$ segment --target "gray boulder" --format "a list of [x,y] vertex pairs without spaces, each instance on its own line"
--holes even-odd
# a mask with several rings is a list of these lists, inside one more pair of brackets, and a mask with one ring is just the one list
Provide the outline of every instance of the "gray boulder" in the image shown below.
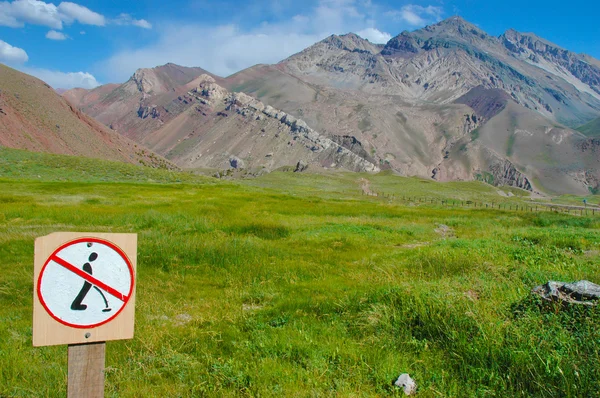
[[295,169],[294,172],[301,172],[305,171],[308,167],[308,164],[302,160],[300,160],[297,164]]
[[235,169],[243,169],[245,166],[244,161],[239,158],[235,156],[231,156],[229,160],[230,166]]
[[590,306],[596,305],[600,299],[600,285],[598,285],[586,280],[583,280],[572,283],[550,281],[543,285],[537,286],[531,292],[540,296],[547,301],[560,301],[567,303],[580,304]]

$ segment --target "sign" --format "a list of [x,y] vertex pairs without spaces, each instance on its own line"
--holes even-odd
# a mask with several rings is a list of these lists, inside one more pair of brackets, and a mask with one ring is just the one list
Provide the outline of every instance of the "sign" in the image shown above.
[[133,338],[137,234],[105,234],[55,233],[48,236],[37,239],[35,245],[33,346],[64,344],[75,344]]

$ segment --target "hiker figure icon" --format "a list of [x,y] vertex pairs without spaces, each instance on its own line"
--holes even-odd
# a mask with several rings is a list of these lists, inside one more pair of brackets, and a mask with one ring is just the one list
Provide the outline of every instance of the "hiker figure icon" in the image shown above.
[[[98,287],[94,286],[89,282],[85,281],[80,291],[72,303],[70,308],[74,311],[84,311],[87,309],[87,305],[82,303],[83,301],[92,287],[100,294],[104,302],[105,307],[101,312],[108,312],[112,311],[104,294]],[[98,257],[98,253],[92,252],[89,257],[87,262],[83,265],[82,270],[92,276],[93,272],[91,263],[95,261]]]

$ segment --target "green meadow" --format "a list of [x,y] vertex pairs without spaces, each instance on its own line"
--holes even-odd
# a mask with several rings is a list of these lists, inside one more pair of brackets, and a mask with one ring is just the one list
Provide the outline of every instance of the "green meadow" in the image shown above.
[[106,397],[296,396],[405,396],[391,382],[402,373],[409,373],[418,384],[417,397],[600,397],[600,308],[565,307],[543,302],[530,294],[530,289],[549,280],[576,281],[584,278],[600,284],[600,217],[476,208],[456,208],[362,196],[361,179],[368,179],[372,190],[407,196],[431,196],[442,199],[487,201],[526,201],[518,191],[511,199],[499,197],[498,189],[478,182],[444,184],[390,175],[272,173],[256,179],[227,182],[195,175],[85,159],[0,149],[0,397],[62,397],[66,394],[67,346],[33,348],[32,338],[33,260],[35,238],[57,231],[138,233],[138,256],[135,339],[107,342]]

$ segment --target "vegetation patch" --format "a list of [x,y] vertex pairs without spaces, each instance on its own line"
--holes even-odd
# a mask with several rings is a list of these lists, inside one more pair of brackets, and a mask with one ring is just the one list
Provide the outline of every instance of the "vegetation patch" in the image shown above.
[[514,134],[510,134],[507,141],[507,146],[506,155],[509,157],[513,155],[514,146],[516,138],[516,134],[512,133]]
[[363,132],[370,130],[372,126],[371,120],[368,118],[364,118],[360,120],[358,124],[358,128]]
[[[241,182],[224,182],[186,174],[128,166],[117,172],[100,162],[96,171],[76,159],[57,157],[58,161],[13,152],[16,162],[4,162],[0,218],[0,353],[4,362],[0,372],[0,396],[65,396],[66,350],[62,347],[31,347],[33,248],[35,238],[60,230],[138,233],[138,261],[135,339],[108,343],[106,365],[106,395],[124,397],[153,396],[403,396],[390,382],[403,372],[416,379],[421,396],[465,396],[564,397],[594,396],[600,387],[597,369],[600,313],[597,308],[556,307],[530,295],[531,288],[550,280],[573,281],[583,279],[600,282],[596,253],[600,250],[598,217],[563,214],[514,212],[495,209],[448,207],[414,198],[477,202],[498,200],[497,189],[478,182],[437,183],[385,173],[379,175],[274,173]],[[371,190],[411,200],[364,196],[357,179],[368,179]],[[523,204],[519,196],[505,199]],[[562,201],[581,201],[573,196]]]

